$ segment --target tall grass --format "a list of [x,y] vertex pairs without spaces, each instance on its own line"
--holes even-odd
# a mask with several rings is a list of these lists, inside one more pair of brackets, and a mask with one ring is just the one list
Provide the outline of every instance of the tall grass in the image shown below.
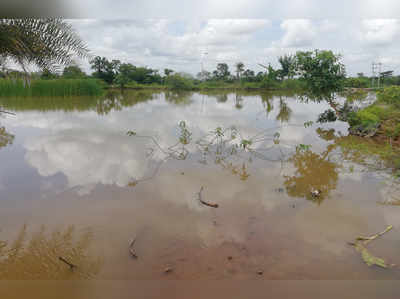
[[102,94],[102,86],[96,79],[66,79],[44,80],[35,80],[29,83],[19,79],[14,80],[10,79],[0,79],[0,97],[23,97],[60,96],[64,97],[73,96],[96,96]]

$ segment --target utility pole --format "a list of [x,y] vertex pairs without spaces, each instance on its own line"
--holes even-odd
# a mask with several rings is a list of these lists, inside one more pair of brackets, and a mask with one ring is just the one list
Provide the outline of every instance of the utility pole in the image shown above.
[[202,52],[201,59],[201,72],[203,73],[204,72],[204,68],[203,61],[205,57],[206,54],[207,56],[208,52],[204,52],[203,54]]
[[378,63],[378,88],[380,88],[380,81],[382,70],[382,63]]
[[382,63],[380,62],[373,62],[372,65],[372,82],[371,84],[373,89],[375,87],[375,83],[377,80],[377,88],[380,88],[380,78],[382,70]]
[[376,63],[373,62],[372,65],[372,76],[371,83],[371,87],[374,88],[375,83],[375,79],[377,70],[377,66]]

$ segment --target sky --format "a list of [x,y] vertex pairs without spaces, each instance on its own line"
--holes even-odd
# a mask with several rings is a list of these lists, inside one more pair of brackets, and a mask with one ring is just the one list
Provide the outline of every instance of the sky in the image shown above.
[[[264,70],[259,64],[278,66],[278,57],[285,54],[292,54],[299,50],[327,49],[342,55],[342,60],[346,67],[348,75],[355,75],[360,72],[370,75],[372,62],[382,62],[382,71],[393,70],[400,75],[400,19],[382,18],[362,18],[358,19],[344,18],[324,19],[304,18],[270,19],[266,18],[202,19],[127,19],[123,18],[105,19],[77,19],[69,20],[90,49],[92,54],[131,63],[138,66],[145,66],[162,70],[167,68],[196,75],[201,69],[213,71],[218,63],[226,62],[233,71],[235,63],[241,61],[249,68],[257,72]],[[91,72],[87,62],[81,65],[86,71]]]
[[[7,16],[62,16],[71,22],[93,54],[162,70],[166,68],[196,74],[203,68],[209,71],[214,70],[218,62],[226,62],[231,66],[240,61],[256,72],[264,70],[257,63],[277,65],[277,56],[294,53],[299,50],[328,49],[341,54],[349,75],[355,75],[361,71],[370,76],[372,62],[382,62],[382,71],[393,70],[400,75],[400,54],[398,50],[400,45],[400,0],[394,0],[263,0],[94,0],[37,0],[31,5],[24,0],[3,0],[0,4],[0,11]],[[89,62],[81,62],[85,71],[90,72]]]

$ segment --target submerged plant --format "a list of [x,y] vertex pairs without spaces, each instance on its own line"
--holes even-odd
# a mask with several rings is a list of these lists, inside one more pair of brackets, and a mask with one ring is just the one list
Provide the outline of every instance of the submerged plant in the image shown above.
[[251,141],[253,140],[242,139],[240,143],[240,146],[244,149],[246,150],[247,149],[251,146],[253,142]]
[[184,145],[188,145],[191,141],[192,137],[192,133],[187,129],[185,121],[181,121],[179,124],[180,132],[179,142]]
[[14,135],[11,134],[6,131],[5,127],[0,127],[0,148],[12,144],[14,139]]
[[311,147],[311,145],[301,144],[300,144],[296,146],[296,151],[301,152],[309,151]]

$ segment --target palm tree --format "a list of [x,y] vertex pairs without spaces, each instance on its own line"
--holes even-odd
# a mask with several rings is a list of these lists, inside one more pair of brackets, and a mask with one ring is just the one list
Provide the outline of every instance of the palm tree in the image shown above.
[[75,55],[81,58],[86,58],[89,56],[87,47],[77,34],[70,24],[59,18],[47,18],[41,19],[27,18],[21,19],[0,19],[0,62],[4,65],[4,61],[11,60],[21,66],[25,73],[27,65],[35,65],[40,68],[54,70],[59,65],[67,65],[73,62],[73,58]]
[[239,62],[234,66],[236,66],[237,80],[241,79],[240,78],[241,73],[244,71],[244,63],[240,62]]

